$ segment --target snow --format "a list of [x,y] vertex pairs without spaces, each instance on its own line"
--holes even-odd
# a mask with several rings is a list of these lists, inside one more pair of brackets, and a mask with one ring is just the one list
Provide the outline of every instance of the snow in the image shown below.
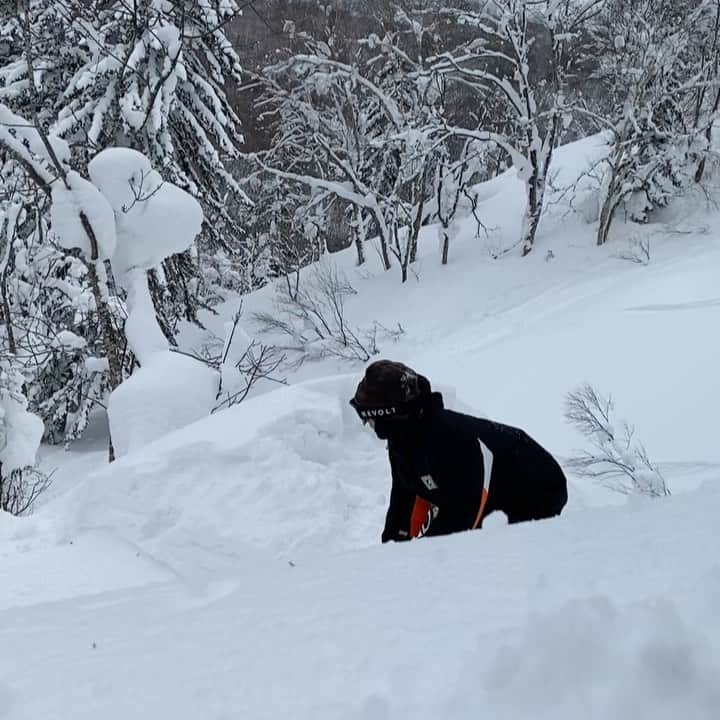
[[[501,253],[516,241],[524,199],[522,182],[511,172],[477,188],[478,210],[489,231],[478,236],[471,217],[457,222],[447,267],[437,261],[435,227],[423,231],[416,273],[401,287],[396,268],[385,274],[369,244],[367,266],[355,270],[353,250],[333,257],[358,292],[346,302],[347,320],[358,327],[376,320],[406,330],[397,341],[382,340],[381,355],[408,362],[444,391],[449,405],[522,426],[564,462],[585,441],[562,417],[565,394],[588,382],[615,398],[618,418],[628,419],[674,493],[670,498],[626,498],[571,476],[568,510],[558,519],[509,527],[502,516],[490,516],[482,531],[389,546],[378,544],[389,491],[389,470],[383,444],[361,425],[347,403],[364,367],[330,358],[304,364],[289,376],[290,387],[265,384],[239,405],[211,415],[205,403],[216,375],[183,355],[151,351],[139,370],[112,395],[110,417],[120,460],[103,465],[101,451],[46,455],[43,462],[60,465],[53,497],[29,519],[0,518],[0,715],[5,720],[45,718],[215,718],[434,719],[631,720],[710,720],[718,715],[720,661],[720,533],[720,464],[716,428],[720,342],[717,332],[720,214],[697,195],[677,202],[646,227],[616,225],[607,248],[594,247],[594,229],[565,193],[555,188],[534,252],[524,259]],[[607,147],[596,137],[558,150],[551,175],[567,185],[589,168]],[[239,347],[257,335],[252,313],[271,309],[275,291],[270,286],[244,299]],[[645,266],[617,259],[632,232],[652,238],[652,261]],[[233,298],[203,322],[221,344],[238,302]],[[199,349],[210,335],[188,326],[181,337],[185,349]]]
[[157,321],[153,303],[147,283],[146,271],[140,267],[126,272],[124,279],[124,284],[128,292],[127,301],[128,315],[125,326],[125,334],[131,347],[142,365],[151,354],[168,350],[168,342]]
[[139,448],[168,433],[209,415],[214,404],[218,385],[218,373],[193,358],[168,351],[154,353],[144,358],[144,364],[112,392],[108,406],[111,432],[116,452],[120,456]]
[[136,268],[148,270],[159,265],[165,258],[189,249],[201,228],[203,216],[199,203],[187,193],[171,183],[163,182],[158,172],[153,169],[148,158],[138,151],[125,148],[109,148],[96,155],[87,167],[92,181],[108,199],[115,212],[118,235],[118,248],[112,260],[114,270],[121,274]]
[[[105,197],[92,183],[86,180],[75,171],[70,171],[66,175],[69,188],[57,179],[52,186],[51,221],[53,230],[61,246],[68,249],[78,248],[88,260],[104,260],[112,257],[116,247],[115,225],[113,211]],[[81,212],[85,215],[94,233],[96,242],[94,247],[81,219]]]
[[88,373],[99,373],[106,372],[109,368],[109,364],[107,358],[87,357],[84,363],[86,369]]
[[69,538],[42,523],[34,522],[34,518],[19,520],[8,514],[0,512],[0,612],[14,607],[50,603],[83,595],[91,596],[97,593],[142,586],[173,578],[173,574],[131,545],[106,532],[91,531],[78,538]]
[[0,358],[0,490],[2,490],[2,480],[7,477],[14,471],[35,465],[38,450],[44,430],[43,422],[40,418],[27,410],[28,403],[23,391],[24,377],[13,367],[10,356]]
[[0,463],[3,475],[7,475],[14,470],[35,465],[36,456],[44,430],[43,424],[40,418],[27,411],[27,403],[24,398],[11,395],[6,389],[0,388]]
[[84,348],[87,344],[83,338],[68,330],[65,330],[58,333],[53,340],[53,346],[69,350],[79,350]]
[[[9,719],[52,717],[58,708],[73,718],[229,717],[241,706],[245,717],[352,718],[404,717],[466,719],[481,711],[492,718],[677,718],[711,720],[717,710],[717,660],[720,647],[716,608],[720,597],[720,576],[713,559],[720,548],[713,521],[719,496],[714,487],[702,495],[657,502],[638,513],[626,508],[609,508],[547,522],[394,547],[377,547],[342,555],[324,554],[291,564],[274,562],[258,554],[237,552],[235,577],[175,578],[137,590],[110,590],[102,594],[13,609],[3,613],[1,670],[3,707]],[[702,502],[712,502],[713,512],[702,512]]]

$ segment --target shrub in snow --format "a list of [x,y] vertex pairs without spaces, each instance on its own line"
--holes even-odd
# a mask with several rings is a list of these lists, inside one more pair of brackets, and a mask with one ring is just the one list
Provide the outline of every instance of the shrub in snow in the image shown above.
[[670,492],[658,467],[651,462],[643,445],[634,437],[634,428],[625,422],[621,422],[621,431],[617,433],[613,419],[614,404],[611,397],[605,398],[590,385],[586,385],[567,395],[565,417],[584,435],[590,440],[593,449],[569,460],[569,465],[580,474],[595,479],[609,489],[625,494],[638,494],[654,497],[668,496]]
[[651,240],[650,236],[644,237],[638,234],[633,234],[628,241],[628,246],[627,250],[621,252],[616,255],[619,259],[625,260],[642,265],[648,265],[651,260]]
[[391,331],[376,322],[369,328],[355,328],[346,318],[345,300],[357,292],[330,259],[325,258],[307,269],[302,281],[292,294],[286,284],[277,284],[276,310],[272,313],[256,313],[255,318],[263,332],[278,333],[289,345],[282,348],[295,356],[295,364],[326,357],[335,357],[345,360],[366,362],[379,352],[377,341],[380,334],[397,338],[403,331],[400,327],[395,331]]
[[266,380],[276,383],[285,384],[285,380],[276,376],[276,372],[285,361],[286,355],[273,345],[265,345],[250,337],[241,324],[242,305],[231,321],[225,325],[226,334],[221,357],[209,359],[211,366],[219,368],[221,376],[215,409],[230,407],[243,401],[258,382]]
[[30,510],[34,501],[49,486],[49,478],[35,469],[37,451],[43,434],[43,423],[37,416],[27,411],[27,401],[22,392],[22,377],[12,369],[8,362],[1,362],[0,367],[0,510],[19,515]]

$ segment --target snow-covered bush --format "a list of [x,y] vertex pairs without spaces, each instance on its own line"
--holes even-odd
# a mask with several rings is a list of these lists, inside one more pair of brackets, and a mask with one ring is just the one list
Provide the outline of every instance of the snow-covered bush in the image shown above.
[[643,445],[634,435],[634,428],[622,420],[618,431],[613,417],[614,405],[612,398],[601,395],[591,385],[587,384],[568,394],[566,400],[566,417],[590,442],[593,448],[571,459],[567,464],[581,475],[595,480],[611,490],[625,494],[637,494],[653,497],[661,497],[671,494],[658,467],[651,462]]
[[27,411],[27,401],[22,391],[23,379],[9,360],[1,360],[0,365],[0,510],[19,515],[29,511],[37,498],[49,485],[49,478],[35,468],[37,451],[43,434],[43,424],[39,417]]
[[264,381],[284,385],[286,380],[276,373],[286,360],[286,354],[276,346],[262,343],[250,336],[241,322],[242,304],[231,321],[225,324],[225,334],[221,355],[207,355],[205,360],[210,366],[219,370],[221,379],[214,410],[230,407],[239,403],[247,398],[254,386]]
[[91,179],[112,208],[117,235],[117,246],[111,260],[116,280],[127,292],[127,317],[124,334],[141,367],[111,393],[108,405],[111,433],[117,454],[124,454],[147,443],[171,430],[188,424],[210,413],[217,393],[218,374],[194,358],[172,352],[158,322],[149,289],[147,271],[160,265],[164,259],[191,247],[201,228],[203,215],[200,205],[191,195],[169,182],[164,182],[145,155],[137,151],[123,148],[110,148],[95,156],[88,168]]
[[700,94],[708,87],[705,68],[694,58],[700,39],[703,43],[708,33],[708,15],[716,16],[716,3],[700,1],[685,7],[672,2],[658,2],[654,0],[608,0],[590,26],[595,79],[602,89],[598,107],[594,113],[600,127],[608,131],[610,151],[604,162],[597,244],[605,244],[616,213],[623,207],[635,222],[647,222],[654,209],[664,207],[692,183],[698,171],[698,154],[703,138],[717,116],[717,107],[706,112]]

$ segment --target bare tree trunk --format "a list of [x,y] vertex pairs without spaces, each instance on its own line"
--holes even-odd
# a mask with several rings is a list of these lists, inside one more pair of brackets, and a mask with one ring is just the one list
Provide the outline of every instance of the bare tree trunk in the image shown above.
[[609,236],[609,232],[617,209],[620,203],[615,192],[610,189],[601,209],[599,223],[597,238],[597,246],[604,245],[607,241]]
[[364,242],[366,238],[366,227],[361,208],[356,208],[355,241],[355,245],[357,253],[357,265],[362,266],[365,262]]
[[443,235],[442,254],[441,265],[448,265],[449,247],[449,237],[448,228],[443,224]]
[[531,151],[530,156],[532,168],[532,174],[528,182],[528,198],[526,216],[523,223],[522,241],[522,257],[526,256],[532,251],[543,208],[543,204],[545,189],[545,179],[541,169],[538,165],[538,151]]
[[413,224],[409,240],[410,244],[409,251],[409,262],[414,263],[417,258],[418,241],[423,219],[424,209],[426,200],[425,193],[425,187],[427,183],[427,174],[429,171],[429,164],[427,160],[421,176],[419,189],[420,197],[416,214],[413,220]]
[[609,232],[617,210],[623,198],[622,193],[622,188],[627,178],[627,171],[622,168],[622,147],[620,139],[617,139],[611,158],[611,162],[605,195],[600,212],[597,240],[597,246],[604,245],[608,240]]
[[[106,301],[103,295],[95,263],[91,262],[88,266],[88,275],[99,319],[103,346],[108,362],[108,378],[111,391],[120,385],[122,381],[123,351],[118,335],[112,321],[112,317]],[[116,459],[111,434],[108,441],[108,461],[112,462]]]
[[[17,351],[8,296],[7,285],[7,280],[8,274],[13,258],[13,243],[15,236],[14,231],[8,240],[9,245],[7,256],[2,272],[2,276],[0,280],[0,292],[2,296],[2,307],[3,319],[6,329],[9,353],[14,356]],[[6,228],[0,228],[1,231]]]
[[391,263],[389,254],[388,241],[384,233],[380,231],[381,252],[384,268],[387,271],[391,269]]
[[364,252],[363,241],[360,235],[356,233],[355,243],[357,255],[357,265],[360,266],[364,265],[365,261],[365,256]]
[[[696,183],[700,183],[703,178],[706,166],[707,158],[707,150],[700,160],[695,175],[694,179]],[[716,91],[712,111],[710,117],[713,119],[720,109],[720,89]],[[712,132],[713,122],[710,121],[705,131],[705,136],[707,143],[707,148],[710,149],[712,138]]]
[[[716,81],[720,68],[719,46],[720,38],[720,1],[716,6],[712,47],[712,79]],[[716,89],[712,110],[710,114],[710,120],[705,131],[705,136],[707,143],[707,148],[710,148],[712,137],[712,133],[713,119],[720,108],[720,89]],[[706,88],[702,87],[699,92],[696,110],[695,121],[695,127],[699,124],[702,113],[702,109],[706,92]],[[694,179],[696,183],[700,183],[703,178],[706,166],[707,154],[705,153],[700,160],[695,175]]]
[[11,355],[16,355],[17,350],[11,316],[9,303],[7,295],[7,288],[6,273],[3,273],[1,292],[2,292],[2,300],[3,318],[6,329],[8,344],[8,350]]

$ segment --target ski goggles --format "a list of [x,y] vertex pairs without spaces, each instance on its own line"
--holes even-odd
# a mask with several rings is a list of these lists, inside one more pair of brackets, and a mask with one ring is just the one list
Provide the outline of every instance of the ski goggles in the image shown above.
[[409,415],[405,409],[394,406],[374,407],[365,407],[358,405],[354,398],[348,401],[364,424],[368,423],[372,425],[378,420],[405,420],[409,419]]

